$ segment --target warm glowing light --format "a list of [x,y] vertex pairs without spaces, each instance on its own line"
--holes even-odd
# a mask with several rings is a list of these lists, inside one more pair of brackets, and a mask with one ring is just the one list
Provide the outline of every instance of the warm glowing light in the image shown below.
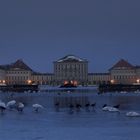
[[30,80],[27,81],[29,85],[30,84],[33,82]]
[[74,81],[74,85],[76,86],[78,84],[77,81]]
[[115,81],[113,79],[109,82],[111,82],[112,85]]
[[140,79],[135,80],[138,82],[136,83],[140,83]]
[[64,81],[64,85],[68,84],[68,81]]
[[3,81],[4,85],[6,81],[4,79]]
[[73,84],[73,81],[71,79],[70,83]]
[[0,82],[1,84],[1,79]]

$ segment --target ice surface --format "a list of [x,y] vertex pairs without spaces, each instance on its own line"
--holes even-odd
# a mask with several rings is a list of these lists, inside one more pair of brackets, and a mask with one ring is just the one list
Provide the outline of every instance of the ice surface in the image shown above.
[[[140,118],[132,118],[126,117],[126,112],[131,111],[135,111],[140,112],[140,94],[129,93],[129,94],[113,94],[108,93],[108,94],[99,95],[95,93],[63,93],[58,95],[57,93],[35,93],[31,94],[27,93],[23,93],[15,94],[11,98],[10,93],[0,94],[0,99],[6,103],[12,99],[18,101],[25,103],[25,108],[23,113],[20,113],[15,110],[12,111],[8,110],[3,114],[0,114],[0,140],[140,140]],[[90,103],[96,102],[95,111],[90,108],[88,112],[84,107],[78,112],[75,109],[73,113],[69,113],[69,108],[64,106],[59,109],[59,112],[55,110],[54,103],[54,98],[73,97],[77,98],[86,97],[88,98]],[[120,104],[120,113],[116,112],[108,112],[102,111],[102,107],[105,103],[111,106],[118,104]],[[32,105],[36,103],[43,105],[45,108],[38,113],[34,113]]]

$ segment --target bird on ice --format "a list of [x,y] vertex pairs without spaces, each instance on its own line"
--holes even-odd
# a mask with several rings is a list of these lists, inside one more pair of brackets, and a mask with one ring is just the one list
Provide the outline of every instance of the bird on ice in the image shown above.
[[140,117],[140,113],[133,111],[129,111],[131,112],[127,112],[126,115],[128,117]]
[[119,109],[111,106],[108,106],[105,104],[102,109],[104,111],[115,112],[119,112]]
[[14,100],[12,100],[8,102],[6,106],[7,106],[8,109],[12,109],[16,107],[16,101]]
[[5,112],[3,111],[6,110],[6,104],[4,102],[0,101],[0,109],[1,113]]
[[17,104],[16,108],[18,112],[23,112],[24,107],[25,107],[23,103],[21,102],[17,103]]
[[35,112],[38,112],[40,110],[38,109],[43,109],[44,107],[42,105],[38,104],[33,104],[32,107],[33,107]]

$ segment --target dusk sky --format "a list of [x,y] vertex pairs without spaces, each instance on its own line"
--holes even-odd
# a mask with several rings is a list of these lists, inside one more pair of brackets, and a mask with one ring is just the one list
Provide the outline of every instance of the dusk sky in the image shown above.
[[89,72],[105,72],[120,59],[123,58],[127,60],[131,63],[135,65],[140,65],[140,1],[138,0],[21,0],[2,0],[0,3],[0,64],[8,64],[14,62],[18,59],[23,59],[33,70],[41,72],[53,72],[53,61],[65,56],[65,55],[72,54],[88,60],[89,62]]

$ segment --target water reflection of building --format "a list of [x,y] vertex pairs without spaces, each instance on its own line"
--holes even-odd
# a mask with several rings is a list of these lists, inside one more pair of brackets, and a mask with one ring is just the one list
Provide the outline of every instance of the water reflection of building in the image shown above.
[[68,55],[56,61],[54,61],[54,75],[55,83],[58,85],[68,81],[73,81],[71,82],[76,83],[82,85],[87,85],[88,79],[88,61],[72,55]]
[[54,73],[39,73],[32,70],[28,65],[23,62],[23,60],[18,60],[14,63],[7,65],[0,65],[0,84],[5,84],[3,83],[10,84],[26,84],[35,83],[40,84],[55,85],[59,85],[65,82],[70,81],[74,82],[75,84],[86,85],[93,85],[103,83],[109,83],[111,82],[113,84],[117,83],[128,84],[140,84],[140,66],[134,66],[128,62],[122,59],[115,64],[109,71],[108,73],[88,73],[88,61],[84,59],[82,59],[73,55],[68,55],[56,61],[54,61]]

